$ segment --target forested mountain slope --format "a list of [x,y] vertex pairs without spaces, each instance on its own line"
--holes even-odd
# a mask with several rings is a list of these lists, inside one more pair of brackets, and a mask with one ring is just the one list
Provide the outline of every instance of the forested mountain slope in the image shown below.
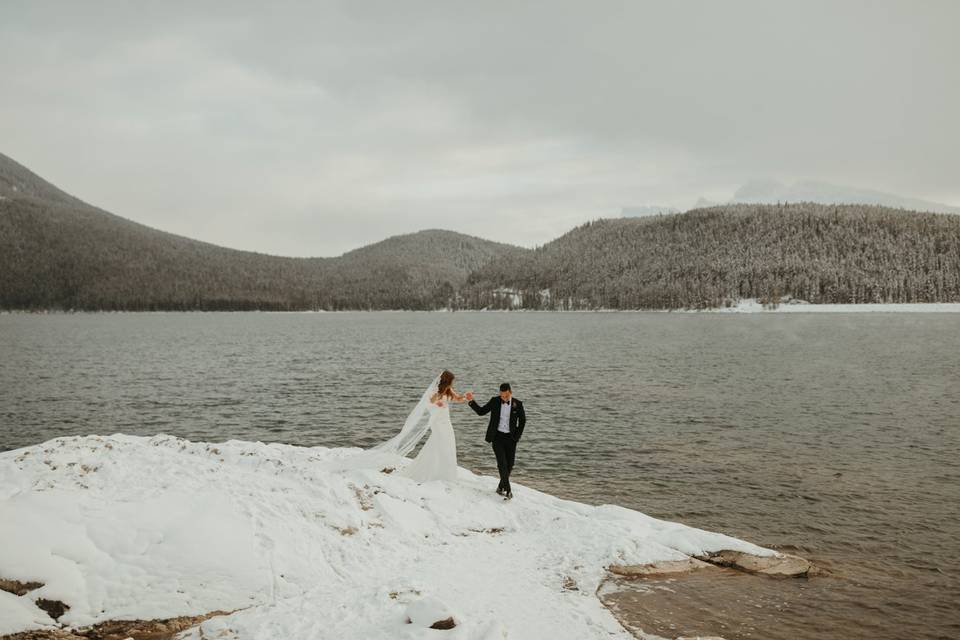
[[7,157],[0,155],[0,309],[167,310],[193,309],[212,310],[262,309],[266,310],[432,308],[451,305],[453,292],[464,284],[468,273],[498,256],[523,250],[448,231],[428,231],[391,238],[336,258],[288,258],[230,249],[156,230],[92,207],[54,187]]
[[492,263],[472,274],[464,297],[471,306],[502,306],[510,302],[497,290],[510,289],[520,295],[523,307],[560,309],[617,308],[713,308],[741,298],[773,298],[787,295],[816,303],[917,302],[960,301],[960,215],[918,213],[865,205],[823,205],[805,203],[785,205],[727,205],[666,216],[601,220],[581,226],[535,251]]

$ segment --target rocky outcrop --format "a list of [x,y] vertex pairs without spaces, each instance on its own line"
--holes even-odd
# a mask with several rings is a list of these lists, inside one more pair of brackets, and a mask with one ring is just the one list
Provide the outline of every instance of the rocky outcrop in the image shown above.
[[713,565],[694,558],[687,558],[682,560],[664,561],[638,565],[610,565],[607,570],[618,576],[633,578],[654,576],[659,575],[681,573],[708,568]]
[[[4,578],[0,578],[0,590],[22,597],[38,589],[42,588],[45,584],[34,581],[22,581]],[[56,621],[70,609],[70,606],[60,600],[56,600],[44,598],[38,598],[33,602],[36,606],[47,614],[52,620]]]
[[4,636],[0,636],[0,640],[126,640],[131,638],[135,640],[171,640],[179,633],[215,616],[226,615],[232,612],[220,611],[213,611],[199,616],[187,616],[158,620],[118,620],[108,621],[88,627],[72,629],[48,629],[29,631]]
[[8,579],[0,578],[0,590],[5,591],[18,596],[22,596],[30,592],[43,586],[43,584],[39,582],[26,582]]
[[721,550],[679,560],[663,561],[638,565],[611,565],[607,567],[608,571],[615,575],[628,578],[640,578],[685,573],[715,566],[735,569],[749,573],[778,578],[792,578],[807,577],[816,574],[816,568],[807,560],[798,556],[786,554],[779,554],[768,556],[762,556],[734,550]]
[[747,572],[771,577],[786,578],[808,577],[814,570],[813,565],[804,558],[787,554],[779,554],[772,556],[760,556],[732,550],[723,550],[716,552],[712,552],[696,557],[701,561],[718,566],[736,569]]
[[59,620],[70,608],[70,606],[59,600],[54,600],[41,598],[35,601],[36,606],[45,612],[52,620]]

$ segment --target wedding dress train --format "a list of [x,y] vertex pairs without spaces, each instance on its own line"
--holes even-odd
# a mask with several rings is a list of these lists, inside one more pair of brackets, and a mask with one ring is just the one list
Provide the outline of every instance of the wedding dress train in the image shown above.
[[420,482],[432,480],[457,480],[457,465],[456,442],[449,411],[449,400],[442,399],[442,406],[432,403],[431,399],[438,390],[439,376],[437,376],[421,397],[407,418],[403,427],[399,433],[388,441],[376,446],[372,450],[403,456],[407,455],[429,430],[430,435],[417,456],[400,474]]
[[435,480],[443,480],[452,481],[457,479],[457,463],[456,442],[449,411],[449,402],[444,399],[442,408],[432,403],[428,406],[430,435],[417,456],[410,464],[401,471],[400,475],[410,478],[419,482]]

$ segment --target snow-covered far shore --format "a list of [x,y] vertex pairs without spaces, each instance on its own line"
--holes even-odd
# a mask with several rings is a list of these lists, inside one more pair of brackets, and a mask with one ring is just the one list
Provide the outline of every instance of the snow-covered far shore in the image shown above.
[[[408,463],[404,458],[352,449],[313,448],[235,441],[219,444],[197,443],[162,435],[149,438],[118,435],[63,438],[0,454],[0,579],[24,585],[20,595],[0,590],[0,634],[57,626],[80,627],[114,619],[158,619],[233,611],[206,621],[186,635],[197,638],[435,638],[431,624],[445,620],[455,625],[442,636],[450,639],[631,638],[596,596],[609,567],[689,560],[726,549],[769,558],[773,552],[734,538],[660,520],[618,506],[590,506],[560,499],[515,483],[515,499],[507,503],[493,493],[498,480],[460,469],[458,483],[431,482],[418,484],[389,471]],[[36,604],[61,601],[68,609],[55,620]]]
[[873,303],[851,304],[812,304],[805,301],[788,298],[775,305],[761,303],[756,299],[742,299],[732,306],[705,310],[706,312],[729,313],[868,313],[872,312],[887,313],[960,313],[960,303]]

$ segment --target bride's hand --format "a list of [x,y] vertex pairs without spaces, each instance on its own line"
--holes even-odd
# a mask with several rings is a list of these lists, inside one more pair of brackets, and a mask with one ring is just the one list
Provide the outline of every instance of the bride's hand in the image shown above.
[[443,407],[444,406],[444,402],[442,400],[438,400],[435,404],[439,407]]

